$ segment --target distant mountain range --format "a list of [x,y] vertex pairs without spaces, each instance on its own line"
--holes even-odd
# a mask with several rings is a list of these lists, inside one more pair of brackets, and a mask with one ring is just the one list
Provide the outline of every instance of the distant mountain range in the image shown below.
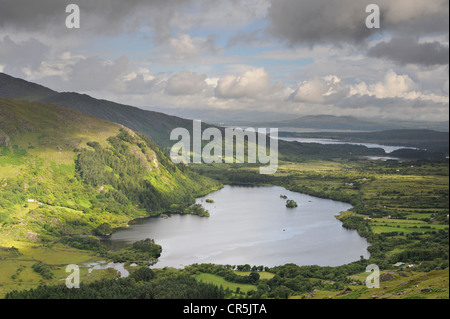
[[449,153],[449,136],[448,132],[441,132],[423,129],[417,130],[407,130],[389,130],[377,132],[312,132],[308,133],[298,132],[279,132],[280,137],[324,139],[328,139],[352,143],[371,143],[383,145],[400,146],[408,147],[440,152]]
[[389,120],[376,120],[362,119],[349,116],[340,117],[329,115],[319,115],[317,116],[306,116],[290,120],[255,123],[249,123],[249,126],[282,128],[287,129],[303,129],[326,130],[373,131],[400,130],[432,130],[445,132],[449,132],[449,121],[441,122],[429,122],[421,121],[415,122],[411,121]]

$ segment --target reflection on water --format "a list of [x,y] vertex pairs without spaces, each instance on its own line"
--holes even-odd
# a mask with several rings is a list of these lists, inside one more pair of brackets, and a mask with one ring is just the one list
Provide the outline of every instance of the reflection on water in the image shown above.
[[[336,266],[359,260],[361,256],[368,257],[368,243],[354,231],[344,229],[335,216],[351,208],[349,204],[314,197],[289,191],[280,187],[258,187],[224,186],[226,187],[205,197],[197,199],[212,214],[209,218],[187,215],[188,216],[172,215],[169,219],[155,218],[139,220],[128,228],[115,233],[103,243],[116,247],[147,238],[152,238],[164,248],[158,263],[154,267],[159,268],[167,266],[178,268],[195,263],[208,263],[237,265],[242,264],[273,266],[291,263],[307,265]],[[286,200],[279,196],[284,195],[298,203],[298,207],[293,209],[285,208]],[[207,203],[205,199],[211,199],[215,203]]]

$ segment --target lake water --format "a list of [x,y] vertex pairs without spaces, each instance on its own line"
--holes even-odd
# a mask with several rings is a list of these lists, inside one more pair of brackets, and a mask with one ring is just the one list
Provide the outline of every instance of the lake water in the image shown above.
[[381,156],[366,156],[364,157],[370,160],[385,161],[393,160],[396,161],[400,161],[400,158],[393,157]]
[[308,143],[315,143],[325,145],[342,145],[346,144],[351,145],[357,145],[364,146],[368,148],[379,148],[383,149],[387,153],[391,153],[397,150],[404,149],[417,149],[415,148],[399,146],[391,146],[372,143],[365,143],[347,142],[331,139],[309,138],[297,138],[281,137],[278,139],[285,141],[291,142]]
[[[167,266],[179,268],[196,263],[209,263],[239,265],[243,264],[273,266],[289,263],[304,265],[337,266],[360,260],[360,256],[369,257],[367,241],[359,236],[356,231],[344,229],[341,223],[334,216],[351,208],[349,204],[314,197],[289,191],[283,188],[274,186],[261,187],[224,186],[224,188],[205,197],[196,200],[209,210],[211,216],[206,218],[189,215],[173,215],[169,218],[152,218],[140,220],[126,229],[114,233],[105,243],[111,246],[122,245],[151,237],[164,248],[155,269]],[[286,200],[279,196],[283,194],[299,203],[297,208],[289,209],[285,207]],[[215,203],[206,203],[205,199],[212,199]]]

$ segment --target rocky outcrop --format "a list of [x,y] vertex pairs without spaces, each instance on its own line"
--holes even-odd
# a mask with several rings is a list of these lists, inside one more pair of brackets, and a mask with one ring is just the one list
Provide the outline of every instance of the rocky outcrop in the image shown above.
[[380,280],[381,282],[390,281],[394,280],[394,276],[391,274],[385,273],[387,274],[381,274],[380,276]]
[[3,135],[0,129],[0,146],[5,145],[7,145],[8,146],[10,141],[10,137],[8,135],[4,134]]

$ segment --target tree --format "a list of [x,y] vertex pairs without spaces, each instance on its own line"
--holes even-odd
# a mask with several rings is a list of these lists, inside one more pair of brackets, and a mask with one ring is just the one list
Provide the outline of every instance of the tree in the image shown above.
[[104,223],[102,224],[94,230],[94,232],[95,234],[100,236],[109,235],[111,234],[113,230],[111,226],[107,223]]
[[256,272],[252,271],[249,275],[248,277],[249,277],[250,282],[254,284],[255,283],[260,279],[260,275]]
[[287,200],[286,205],[287,208],[294,208],[298,207],[298,204],[293,200]]
[[275,288],[270,295],[276,298],[283,299],[288,299],[289,297],[293,292],[292,290],[285,286],[279,286]]
[[142,281],[143,281],[147,282],[155,278],[155,275],[153,270],[148,267],[141,267],[131,274],[130,277],[135,279],[137,282]]

